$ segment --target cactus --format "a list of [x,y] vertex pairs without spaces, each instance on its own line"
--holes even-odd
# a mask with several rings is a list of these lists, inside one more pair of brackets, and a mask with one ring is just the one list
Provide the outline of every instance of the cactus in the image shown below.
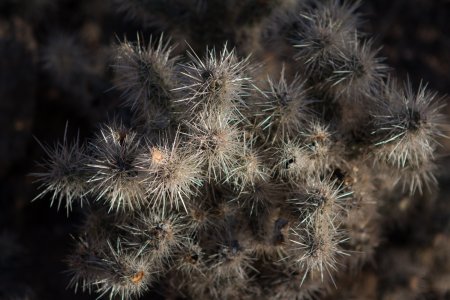
[[[139,297],[156,286],[166,292],[193,299],[313,299],[325,296],[349,270],[357,271],[372,258],[381,238],[379,209],[394,195],[412,196],[427,193],[435,189],[436,152],[440,139],[445,137],[445,121],[442,114],[443,100],[423,84],[415,93],[411,83],[398,84],[373,48],[372,41],[358,31],[357,4],[332,0],[295,5],[296,13],[285,13],[281,8],[294,6],[287,1],[280,1],[280,10],[274,9],[250,25],[246,23],[241,26],[260,26],[268,42],[281,35],[286,38],[278,51],[280,62],[270,74],[257,60],[239,50],[236,38],[220,48],[208,46],[203,56],[191,47],[184,56],[176,56],[169,38],[150,38],[147,46],[142,35],[134,42],[125,40],[116,47],[114,65],[116,87],[122,94],[126,118],[114,120],[102,126],[91,140],[71,144],[66,139],[52,148],[45,146],[47,157],[37,174],[43,190],[38,198],[46,194],[70,211],[74,206],[87,204],[90,208],[68,261],[74,287],[113,299]],[[140,4],[159,8],[159,1],[118,1],[121,9],[143,19],[161,22],[164,10],[153,18],[138,8]],[[202,9],[213,10],[214,4],[189,0],[188,21],[206,18]],[[198,39],[191,33],[190,37],[198,48]]]

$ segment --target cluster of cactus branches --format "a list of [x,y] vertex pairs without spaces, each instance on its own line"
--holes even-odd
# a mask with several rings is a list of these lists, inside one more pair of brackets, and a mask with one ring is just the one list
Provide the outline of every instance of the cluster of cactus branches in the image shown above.
[[115,61],[116,87],[122,92],[126,115],[101,126],[95,136],[86,142],[65,140],[52,147],[45,147],[48,158],[42,164],[43,172],[35,174],[42,185],[41,197],[48,194],[58,207],[65,206],[68,212],[75,206],[82,206],[86,212],[74,250],[67,260],[72,277],[70,286],[112,298],[139,297],[157,285],[166,295],[196,299],[318,299],[336,285],[341,275],[358,269],[370,260],[380,240],[378,207],[387,195],[424,193],[435,187],[435,153],[443,133],[442,103],[436,94],[421,85],[416,92],[410,83],[401,84],[393,78],[365,35],[358,32],[356,6],[338,1],[325,1],[300,5],[295,14],[281,13],[271,19],[268,31],[287,37],[292,55],[286,64],[280,64],[277,76],[262,74],[265,68],[248,57],[242,57],[226,43],[221,49],[209,48],[202,56],[191,49],[183,57],[174,55],[170,41],[161,36],[146,43],[141,36],[134,42],[124,41],[117,45]]

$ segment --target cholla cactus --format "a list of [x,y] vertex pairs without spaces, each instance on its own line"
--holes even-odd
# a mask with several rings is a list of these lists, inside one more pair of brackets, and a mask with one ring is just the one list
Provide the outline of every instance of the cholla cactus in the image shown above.
[[[70,285],[108,297],[126,299],[140,296],[157,284],[191,299],[313,299],[325,295],[348,270],[356,270],[371,259],[380,240],[378,208],[390,194],[412,195],[433,189],[436,150],[444,133],[440,99],[423,85],[415,93],[410,83],[402,86],[395,83],[370,41],[358,33],[357,6],[331,0],[301,5],[295,16],[267,18],[267,22],[285,22],[270,28],[296,28],[287,39],[294,54],[287,60],[291,65],[280,63],[278,76],[256,73],[264,70],[226,44],[220,49],[208,48],[203,56],[190,49],[184,59],[173,55],[173,47],[161,36],[144,47],[141,36],[136,43],[126,41],[117,46],[115,69],[117,84],[131,117],[127,122],[117,121],[102,126],[94,139],[86,144],[63,142],[46,151],[49,156],[43,165],[45,171],[37,174],[44,190],[39,196],[53,192],[51,199],[71,209],[78,200],[89,199],[93,208],[88,214],[74,252],[68,259],[73,276]],[[119,1],[123,9],[148,20],[152,19],[137,9],[140,1]],[[151,7],[160,5],[160,1],[143,1]],[[199,1],[189,1],[187,5],[208,5]]]

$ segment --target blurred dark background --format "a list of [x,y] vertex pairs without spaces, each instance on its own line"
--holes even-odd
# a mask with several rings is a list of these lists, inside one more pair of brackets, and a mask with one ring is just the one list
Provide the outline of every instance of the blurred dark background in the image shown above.
[[[67,122],[69,137],[74,137],[79,133],[82,138],[89,136],[99,123],[114,114],[114,108],[120,105],[120,95],[113,88],[111,46],[125,36],[136,36],[137,30],[146,36],[153,32],[152,26],[143,27],[118,10],[115,2],[99,0],[0,0],[0,299],[92,299],[96,297],[65,289],[68,282],[64,260],[72,245],[70,234],[75,234],[81,215],[76,209],[68,218],[65,209],[50,208],[47,199],[30,202],[39,193],[31,173],[39,171],[35,163],[46,155],[35,139],[50,145],[63,138]],[[375,38],[375,45],[382,47],[380,53],[399,78],[410,77],[416,89],[422,80],[441,95],[450,94],[450,0],[374,0],[363,1],[359,11],[364,21],[362,28]],[[450,185],[450,161],[447,157],[450,147],[450,141],[442,148],[441,169],[438,175],[440,191],[426,217],[416,215],[423,207],[417,206],[403,222],[386,228],[386,240],[382,242],[373,266],[368,266],[361,275],[347,285],[352,288],[359,285],[367,288],[367,295],[360,299],[409,299],[386,292],[387,288],[394,290],[396,283],[412,290],[421,288],[420,280],[433,281],[432,277],[419,280],[415,286],[413,278],[420,271],[405,275],[406,284],[385,276],[391,265],[390,261],[403,256],[409,268],[424,268],[414,249],[423,249],[440,242],[438,232],[450,233],[449,199]],[[428,290],[420,293],[426,299],[450,299],[450,293],[438,294]],[[450,275],[448,275],[447,289],[450,289]],[[410,220],[415,220],[416,224],[409,224]]]

